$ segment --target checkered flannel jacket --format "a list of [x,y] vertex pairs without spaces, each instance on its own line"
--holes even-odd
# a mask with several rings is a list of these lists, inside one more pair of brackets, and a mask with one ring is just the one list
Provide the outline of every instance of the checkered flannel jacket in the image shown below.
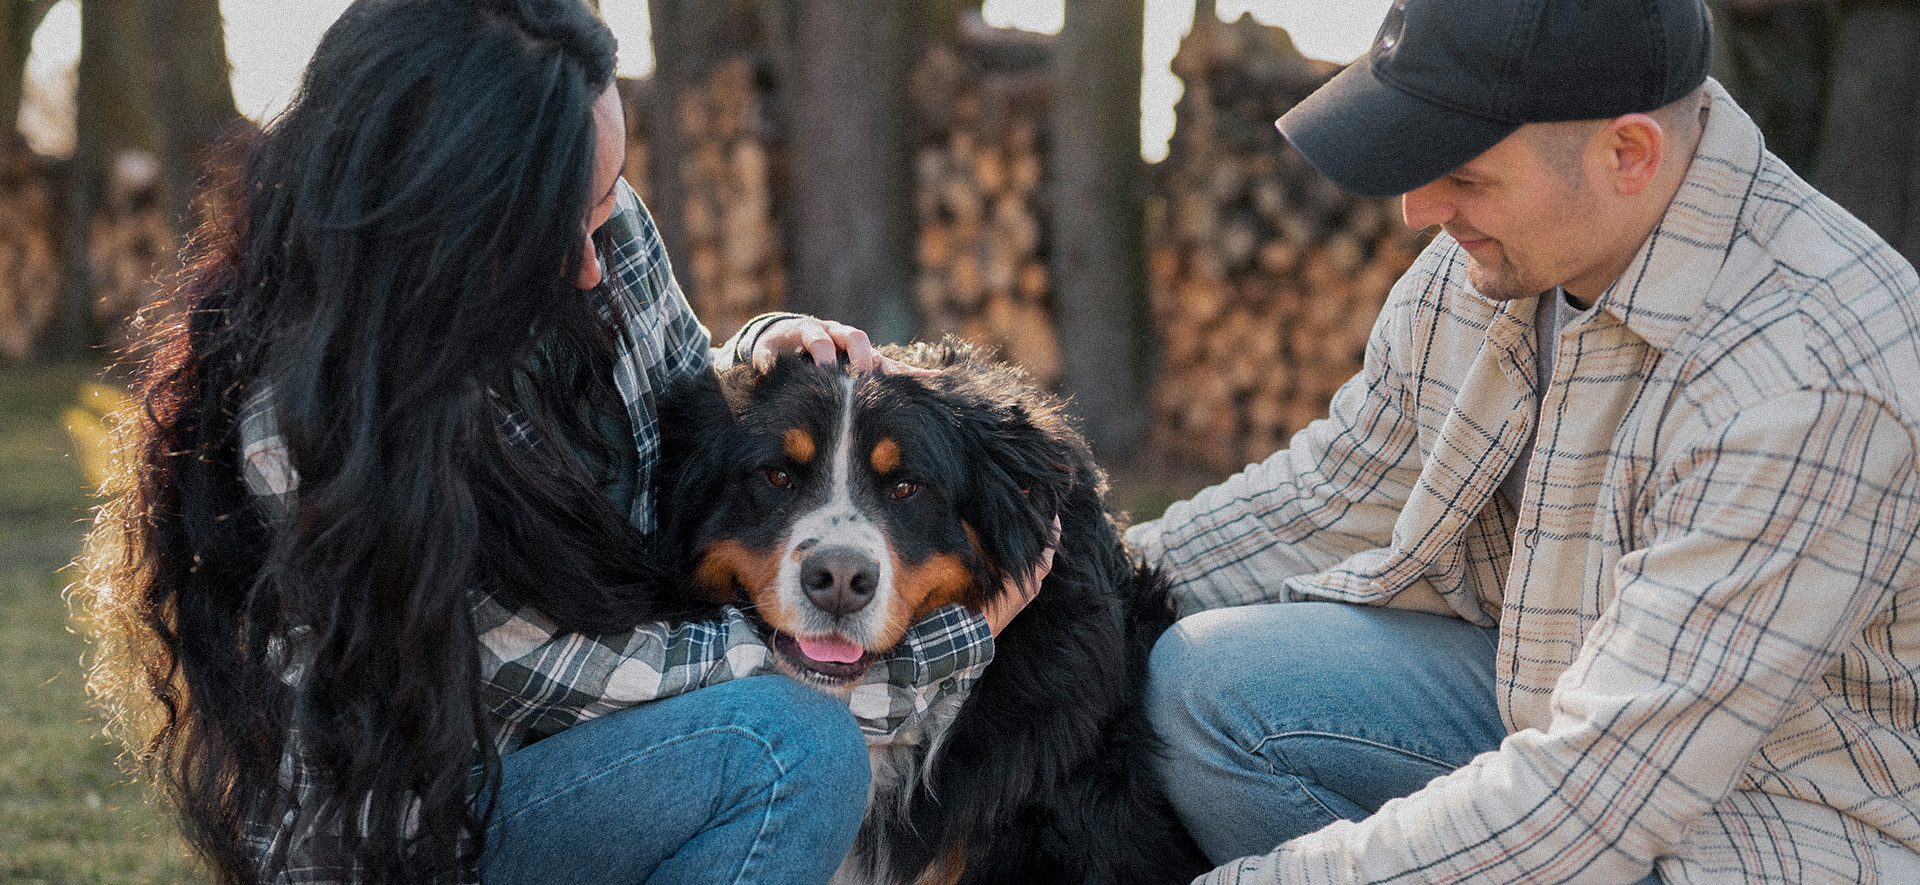
[[[630,706],[737,678],[776,672],[761,633],[739,610],[728,607],[720,620],[679,625],[645,624],[623,633],[591,636],[564,631],[538,609],[514,606],[485,591],[473,592],[471,613],[479,636],[484,700],[495,726],[494,743],[502,755],[583,722]],[[633,429],[640,470],[630,518],[646,532],[655,527],[649,477],[661,451],[654,393],[673,379],[705,369],[712,363],[744,363],[759,333],[786,313],[759,316],[716,352],[674,279],[659,234],[635,193],[622,181],[606,232],[611,320],[621,332],[615,379]],[[983,616],[949,605],[912,627],[898,649],[872,666],[848,702],[870,741],[880,742],[919,719],[938,699],[970,688],[991,658],[992,636]],[[341,880],[341,872],[328,868],[339,835],[294,831],[294,807],[330,801],[296,746],[282,765],[287,801],[275,820],[254,822],[250,829],[252,844],[278,883],[324,883]],[[296,505],[298,478],[274,423],[270,390],[251,395],[240,415],[243,473],[250,489],[266,511],[280,516]],[[284,646],[292,682],[303,669],[299,631]],[[516,416],[502,411],[503,433],[523,433]]]
[[1441,234],[1395,287],[1372,335],[1363,371],[1336,394],[1329,418],[1310,425],[1283,451],[1131,531],[1129,539],[1174,578],[1182,612],[1300,598],[1427,608],[1500,629],[1496,689],[1509,736],[1502,746],[1360,822],[1341,822],[1201,877],[1205,883],[1633,882],[1655,865],[1668,883],[1874,883],[1878,845],[1920,849],[1920,624],[1920,288],[1911,265],[1765,150],[1755,125],[1714,82],[1708,126],[1678,195],[1625,274],[1558,338],[1555,372],[1538,407],[1538,440],[1518,512],[1496,491],[1535,429],[1533,299],[1496,304],[1472,291],[1459,245]]

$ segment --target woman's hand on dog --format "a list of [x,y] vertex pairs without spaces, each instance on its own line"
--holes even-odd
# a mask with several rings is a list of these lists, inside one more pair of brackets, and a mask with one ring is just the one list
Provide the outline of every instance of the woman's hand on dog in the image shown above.
[[1047,545],[1030,573],[1023,578],[1009,578],[1005,592],[995,597],[987,606],[983,614],[987,618],[991,632],[997,637],[1022,609],[1036,597],[1045,578],[1050,572],[1061,530],[1060,520],[1057,515],[1053,520]]
[[837,364],[841,352],[847,355],[850,368],[857,372],[880,371],[891,374],[931,375],[935,371],[911,366],[877,354],[865,331],[839,322],[804,316],[794,316],[776,320],[765,328],[754,343],[751,361],[756,372],[763,374],[771,370],[779,356],[786,353],[801,352],[809,354],[816,364],[830,366]]

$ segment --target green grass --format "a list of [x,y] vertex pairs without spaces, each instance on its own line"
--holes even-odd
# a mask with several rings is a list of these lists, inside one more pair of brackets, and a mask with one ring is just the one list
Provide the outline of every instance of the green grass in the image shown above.
[[129,883],[198,881],[166,813],[149,805],[143,788],[117,766],[118,747],[104,736],[83,691],[85,643],[70,631],[61,590],[72,578],[63,568],[77,553],[90,503],[59,414],[76,401],[79,385],[95,374],[91,366],[0,368],[0,883]]

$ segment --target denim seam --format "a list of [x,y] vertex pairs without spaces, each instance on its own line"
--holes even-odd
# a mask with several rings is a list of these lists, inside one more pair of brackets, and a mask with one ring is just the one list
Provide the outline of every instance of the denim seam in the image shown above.
[[766,754],[778,774],[764,790],[769,795],[763,805],[761,825],[741,862],[741,866],[732,881],[736,885],[754,880],[749,878],[757,868],[759,859],[768,852],[769,841],[768,837],[775,810],[780,802],[780,789],[788,772],[780,763],[771,746],[766,746]]
[[[1289,773],[1284,776],[1293,781],[1299,790],[1327,815],[1329,823],[1344,819],[1342,815],[1336,812],[1317,796],[1314,790],[1310,788],[1305,780],[1297,775]],[[1270,770],[1273,767],[1269,764],[1270,773],[1275,773]]]
[[1259,751],[1270,742],[1284,738],[1301,736],[1322,737],[1349,741],[1390,751],[1437,765],[1450,771],[1457,767],[1430,756],[1380,742],[1345,734],[1311,730],[1297,730],[1267,735],[1245,752],[1265,761],[1269,775],[1286,777],[1295,783],[1299,790],[1328,816],[1330,822],[1344,820],[1343,816],[1332,809],[1318,796],[1303,777],[1291,771],[1283,772],[1277,771],[1272,761]]
[[[1381,742],[1346,734],[1312,730],[1296,730],[1268,735],[1245,752],[1254,755],[1260,755],[1260,749],[1270,742],[1283,738],[1303,736],[1322,737],[1349,741],[1391,751],[1440,766],[1448,771],[1455,771],[1459,767],[1431,756]],[[1269,762],[1269,773],[1278,773],[1273,771]]]
[[739,734],[760,745],[777,772],[775,783],[784,778],[787,772],[768,743],[758,735],[736,726],[705,729],[677,737],[633,752],[567,784],[554,788],[538,798],[526,803],[487,827],[490,835],[495,828],[503,826],[526,812],[549,802],[564,793],[575,789],[656,752],[693,739],[729,732]]

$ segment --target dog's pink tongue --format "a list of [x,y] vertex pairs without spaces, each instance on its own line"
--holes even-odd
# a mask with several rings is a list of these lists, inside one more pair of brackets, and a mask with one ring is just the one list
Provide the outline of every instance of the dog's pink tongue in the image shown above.
[[837,663],[852,663],[864,656],[865,650],[862,646],[837,635],[830,635],[823,637],[794,637],[802,653],[812,660]]

